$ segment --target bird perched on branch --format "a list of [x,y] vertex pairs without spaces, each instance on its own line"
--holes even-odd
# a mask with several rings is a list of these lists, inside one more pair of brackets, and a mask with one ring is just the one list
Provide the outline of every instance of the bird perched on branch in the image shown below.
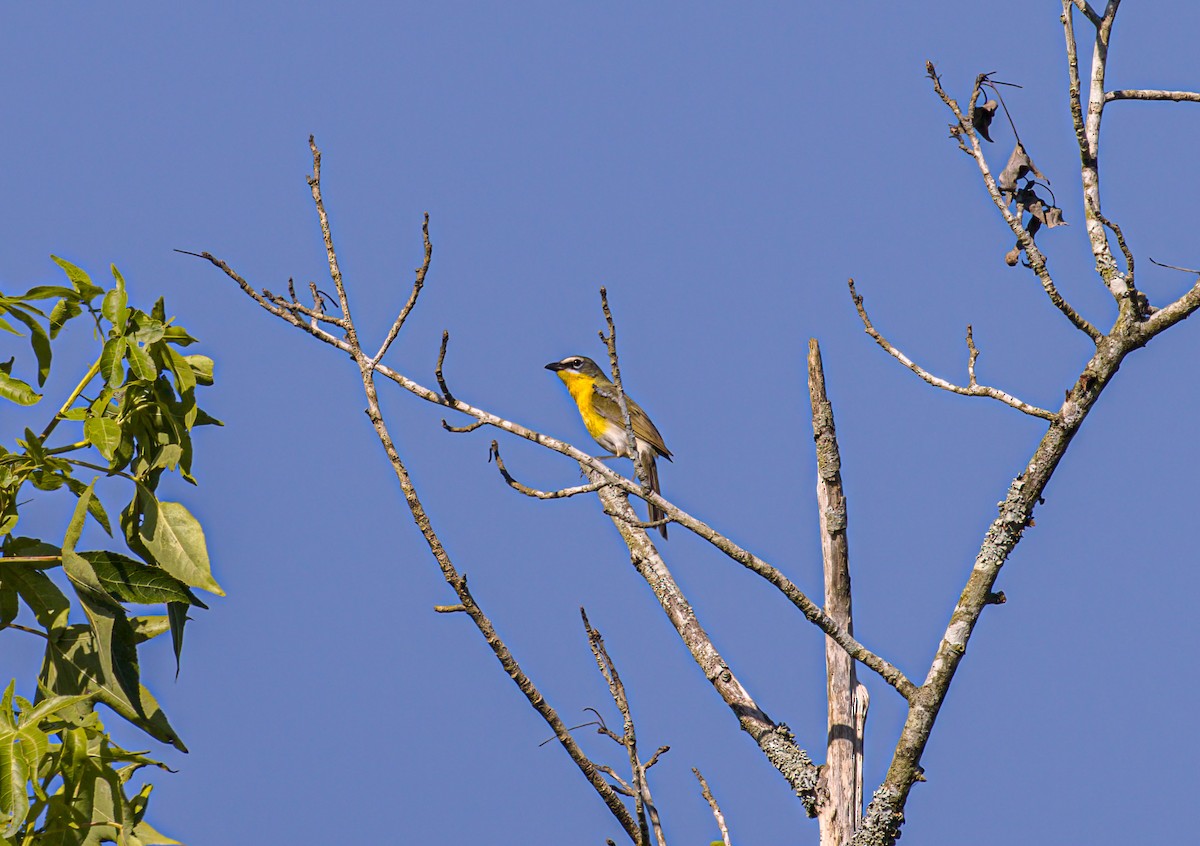
[[[577,406],[587,430],[599,445],[614,455],[628,456],[628,438],[616,387],[593,360],[584,356],[570,356],[560,361],[547,364],[545,368],[555,372],[564,383]],[[634,434],[638,457],[646,472],[650,488],[656,493],[661,493],[656,464],[656,455],[671,460],[672,456],[659,432],[640,405],[626,393],[625,398]],[[666,515],[651,503],[649,509],[650,523],[661,519]],[[665,523],[658,527],[663,537],[667,537],[667,527]]]

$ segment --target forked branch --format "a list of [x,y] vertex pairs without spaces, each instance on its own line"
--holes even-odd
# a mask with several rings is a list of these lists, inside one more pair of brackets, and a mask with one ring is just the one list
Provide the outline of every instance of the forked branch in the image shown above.
[[998,401],[1028,415],[1051,421],[1058,419],[1055,413],[1030,404],[996,388],[977,384],[974,373],[974,367],[978,352],[968,329],[969,360],[968,364],[969,384],[964,387],[935,376],[914,362],[875,329],[865,309],[863,297],[857,294],[852,278],[848,284],[851,295],[865,330],[883,349],[931,386],[961,395],[987,397]]
[[[975,162],[990,198],[1013,233],[1028,259],[1030,267],[1038,278],[1045,292],[1052,303],[1071,323],[1095,342],[1104,334],[1076,311],[1060,294],[1048,269],[1047,262],[1030,233],[1022,223],[1020,216],[1013,213],[999,188],[983,153],[978,134],[969,117],[963,114],[957,102],[947,94],[942,85],[932,62],[926,62],[926,70],[935,92],[953,115],[956,121],[951,128],[961,147]],[[977,78],[972,97],[976,96],[982,79]]]

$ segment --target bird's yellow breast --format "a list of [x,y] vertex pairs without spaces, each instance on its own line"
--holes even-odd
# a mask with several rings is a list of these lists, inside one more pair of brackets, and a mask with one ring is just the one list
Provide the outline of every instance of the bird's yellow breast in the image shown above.
[[594,410],[592,399],[595,378],[561,369],[558,374],[565,384],[577,406],[587,430],[593,438],[599,440],[612,424]]

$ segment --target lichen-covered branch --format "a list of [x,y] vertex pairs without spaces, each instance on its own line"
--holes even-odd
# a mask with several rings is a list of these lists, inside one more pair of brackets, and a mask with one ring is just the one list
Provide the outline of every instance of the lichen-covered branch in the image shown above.
[[[751,736],[769,761],[789,783],[811,817],[816,814],[818,769],[807,753],[795,743],[794,737],[785,725],[774,723],[758,705],[718,651],[646,532],[632,527],[618,516],[633,517],[632,508],[624,494],[610,485],[599,489],[598,493],[606,512],[614,513],[613,522],[630,552],[631,563],[650,587],[680,638],[710,683],[738,720],[739,726]],[[580,463],[583,471],[594,482],[601,481],[598,475],[589,465]]]
[[[825,648],[827,692],[827,743],[826,760],[821,772],[818,812],[822,846],[843,846],[853,835],[861,820],[863,735],[856,708],[857,681],[854,661],[830,639],[826,637]],[[817,339],[809,340],[807,370],[813,429],[817,460],[817,499],[823,562],[826,612],[848,633],[853,634],[851,583],[849,564],[847,507],[840,473],[841,463],[832,407],[827,395],[820,351]]]

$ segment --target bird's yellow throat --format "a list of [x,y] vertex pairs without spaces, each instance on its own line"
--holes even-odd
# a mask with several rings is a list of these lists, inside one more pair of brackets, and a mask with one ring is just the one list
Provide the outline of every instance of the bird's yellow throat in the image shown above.
[[587,430],[592,437],[598,439],[609,428],[610,423],[593,410],[592,398],[595,381],[594,377],[559,369],[556,373],[566,386],[577,406]]

